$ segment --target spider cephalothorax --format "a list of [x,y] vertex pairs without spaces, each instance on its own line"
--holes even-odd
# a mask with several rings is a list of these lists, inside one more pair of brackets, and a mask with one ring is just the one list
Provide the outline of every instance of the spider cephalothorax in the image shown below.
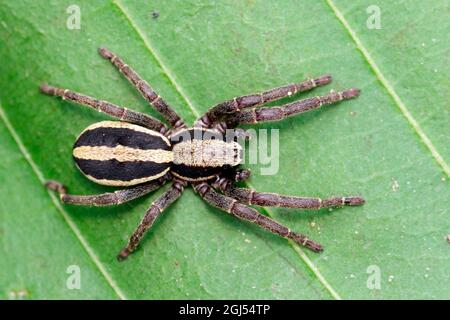
[[[65,186],[55,181],[48,181],[46,185],[49,189],[58,191],[63,202],[68,204],[101,206],[120,204],[140,197],[158,188],[168,181],[172,181],[172,186],[151,205],[143,219],[118,257],[121,261],[135,250],[145,233],[151,226],[160,213],[178,198],[188,184],[208,203],[241,219],[253,222],[271,232],[290,239],[316,252],[323,251],[322,246],[304,235],[295,232],[260,213],[247,205],[313,209],[349,205],[360,205],[364,203],[363,198],[358,196],[322,198],[300,197],[258,192],[250,189],[234,187],[234,183],[249,178],[249,171],[235,169],[242,162],[242,148],[236,141],[237,137],[248,137],[245,131],[235,127],[241,124],[253,124],[266,121],[275,121],[328,104],[357,97],[360,91],[354,88],[339,92],[331,92],[327,95],[300,100],[277,107],[260,107],[262,104],[327,84],[331,81],[331,76],[327,75],[263,92],[231,99],[215,106],[194,123],[194,128],[188,128],[174,110],[135,72],[118,57],[104,47],[98,51],[103,57],[111,61],[140,92],[147,101],[162,115],[172,128],[147,115],[136,112],[65,89],[42,85],[41,92],[85,105],[107,114],[119,120],[98,122],[85,129],[74,143],[73,155],[76,165],[85,176],[94,182],[105,185],[131,187],[105,194],[84,196],[67,194]],[[231,138],[223,133],[228,129],[234,129]]]

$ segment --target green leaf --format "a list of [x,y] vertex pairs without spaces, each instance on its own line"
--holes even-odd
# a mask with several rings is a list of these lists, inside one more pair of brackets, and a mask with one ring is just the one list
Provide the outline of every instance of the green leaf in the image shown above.
[[[73,234],[70,219],[62,210],[55,197],[50,198],[39,180],[39,169],[30,167],[25,158],[29,156],[25,148],[21,150],[3,122],[0,125],[1,146],[0,151],[1,164],[0,187],[1,200],[0,205],[0,234],[2,242],[0,265],[2,272],[0,278],[0,299],[60,299],[113,298],[117,297],[110,285],[105,279],[102,268],[98,268],[97,263],[84,249],[77,234]],[[75,278],[80,274],[80,290],[71,289],[76,282]],[[79,268],[80,273],[72,268]]]
[[[376,1],[381,13],[381,29],[367,28],[369,1],[132,1],[76,1],[81,11],[81,30],[71,30],[66,27],[68,1],[5,2],[0,9],[0,116],[4,122],[0,127],[0,220],[0,256],[0,297],[10,297],[24,289],[28,298],[271,298],[279,299],[394,298],[450,298],[448,266],[450,254],[447,242],[450,194],[448,186],[450,151],[448,141],[448,72],[448,6],[445,0],[428,3],[416,0],[406,2]],[[143,199],[112,208],[91,208],[60,206],[57,198],[43,190],[42,180],[50,178],[65,182],[73,194],[101,193],[111,189],[93,184],[79,173],[72,162],[71,147],[78,134],[89,124],[108,117],[39,93],[38,86],[43,82],[65,87],[157,116],[120,74],[96,52],[104,44],[135,69],[190,123],[216,102],[330,72],[335,80],[330,86],[283,102],[355,86],[363,90],[358,99],[257,128],[280,129],[280,169],[274,177],[259,174],[263,165],[251,165],[253,175],[249,184],[257,190],[311,196],[362,194],[368,203],[363,207],[313,212],[275,208],[261,209],[266,214],[325,245],[324,254],[309,253],[289,242],[209,207],[189,189],[155,224],[136,253],[122,264],[114,259],[150,204],[165,188]],[[81,290],[67,290],[67,268],[70,264],[80,266]],[[369,289],[374,269],[380,268],[381,289]]]

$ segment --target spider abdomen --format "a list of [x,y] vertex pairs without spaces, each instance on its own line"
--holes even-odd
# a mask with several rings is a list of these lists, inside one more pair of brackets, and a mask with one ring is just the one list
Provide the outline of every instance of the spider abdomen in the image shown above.
[[157,179],[169,171],[173,158],[170,142],[166,137],[159,133],[133,124],[115,121],[102,121],[94,124],[85,129],[78,138],[74,145],[73,156],[76,163],[81,172],[89,179],[99,184],[113,186],[130,186]]

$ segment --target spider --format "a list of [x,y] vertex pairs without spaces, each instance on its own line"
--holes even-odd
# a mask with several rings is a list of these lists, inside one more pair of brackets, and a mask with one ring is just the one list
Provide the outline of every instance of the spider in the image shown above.
[[[178,114],[132,69],[119,57],[105,48],[99,48],[100,55],[111,62],[161,115],[171,127],[167,126],[153,117],[72,91],[43,84],[40,88],[43,93],[59,97],[97,110],[119,120],[94,123],[83,131],[74,144],[73,157],[78,168],[87,178],[99,184],[110,186],[131,187],[107,193],[95,195],[71,195],[66,192],[66,187],[59,182],[51,180],[45,184],[48,189],[58,192],[61,200],[64,204],[94,206],[118,205],[146,195],[171,181],[171,187],[152,203],[126,245],[117,256],[119,262],[125,259],[135,250],[145,234],[160,214],[180,196],[186,186],[191,185],[199,196],[209,204],[236,217],[256,224],[268,231],[293,241],[316,252],[321,252],[324,247],[302,234],[298,233],[260,213],[248,205],[311,209],[363,205],[364,199],[359,196],[331,197],[327,199],[281,195],[273,193],[258,192],[247,188],[236,187],[235,183],[249,178],[250,170],[236,168],[242,161],[242,148],[237,142],[237,137],[249,138],[246,131],[235,127],[242,124],[251,124],[279,120],[329,104],[357,97],[360,89],[353,88],[340,92],[331,92],[323,96],[313,97],[274,107],[259,107],[265,103],[331,83],[331,75],[326,75],[262,92],[234,98],[216,105],[210,109],[194,123],[194,127],[188,127]],[[223,135],[227,129],[234,129],[234,139],[225,139]]]

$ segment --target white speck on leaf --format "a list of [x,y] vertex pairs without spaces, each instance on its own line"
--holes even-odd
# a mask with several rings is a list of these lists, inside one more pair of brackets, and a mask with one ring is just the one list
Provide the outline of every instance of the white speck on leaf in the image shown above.
[[391,187],[393,192],[397,192],[399,188],[399,184],[397,180],[394,179],[396,178],[392,178],[392,182]]

